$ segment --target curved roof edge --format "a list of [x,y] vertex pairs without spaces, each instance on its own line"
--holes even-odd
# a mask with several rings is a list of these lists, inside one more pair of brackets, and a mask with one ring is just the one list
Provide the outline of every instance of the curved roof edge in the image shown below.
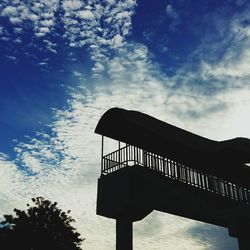
[[95,132],[101,135],[136,146],[143,149],[174,160],[204,172],[210,173],[223,178],[238,179],[247,177],[247,181],[250,186],[250,168],[243,164],[250,162],[250,140],[246,138],[236,138],[224,141],[215,141],[198,135],[172,125],[140,112],[132,110],[127,110],[115,107],[106,111],[100,119],[96,127]]

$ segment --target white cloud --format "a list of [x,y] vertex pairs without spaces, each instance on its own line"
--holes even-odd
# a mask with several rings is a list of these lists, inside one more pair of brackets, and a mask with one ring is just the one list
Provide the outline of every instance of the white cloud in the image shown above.
[[7,31],[4,27],[0,26],[0,37],[7,36],[9,35]]
[[2,41],[6,41],[4,42],[9,41],[10,41],[10,38],[7,36],[2,36],[0,39]]
[[[106,65],[110,58],[109,51],[119,49],[125,44],[125,37],[129,35],[131,28],[131,18],[134,13],[136,2],[131,0],[121,1],[105,1],[101,3],[91,0],[86,3],[78,0],[66,0],[60,1],[56,0],[50,1],[15,2],[15,6],[10,0],[6,0],[4,3],[0,3],[0,8],[4,9],[0,14],[7,16],[12,24],[21,31],[18,35],[24,35],[30,27],[34,32],[34,36],[42,39],[45,35],[47,40],[49,39],[47,35],[49,32],[51,37],[59,35],[55,32],[50,32],[50,30],[59,24],[64,26],[65,33],[61,35],[71,47],[79,47],[88,46],[94,64],[93,71],[95,75],[100,73],[105,69]],[[55,15],[56,11],[62,7],[64,11],[62,16]],[[27,26],[27,20],[32,22]]]
[[15,56],[7,55],[6,54],[6,58],[7,58],[12,61],[16,62],[17,58]]
[[47,33],[37,32],[35,34],[36,37],[44,37],[46,34]]
[[31,10],[35,12],[36,13],[40,13],[42,8],[43,8],[43,4],[41,2],[37,1],[36,1],[32,4],[31,9]]
[[115,35],[112,39],[112,43],[114,48],[118,48],[118,47],[122,46],[123,38],[120,34]]
[[97,74],[97,75],[105,70],[105,66],[101,63],[100,62],[97,62],[94,64],[94,68],[93,66],[92,71],[95,73],[93,74]]
[[6,16],[12,17],[13,16],[17,16],[18,12],[16,7],[10,6],[5,7],[2,11],[1,14],[1,15]]
[[51,12],[46,12],[41,14],[41,15],[44,19],[48,19],[51,20],[51,18],[54,18],[54,14],[52,10]]
[[92,20],[96,18],[95,17],[93,13],[89,10],[83,10],[79,11],[75,14],[82,19]]
[[[84,10],[75,11],[67,10],[65,8],[65,17],[64,22],[66,26],[67,31],[65,35],[71,41],[70,45],[76,47],[88,45],[91,50],[91,59],[97,62],[94,64],[93,71],[95,75],[100,73],[105,70],[106,64],[109,59],[107,51],[110,49],[115,49],[123,44],[121,42],[128,33],[131,28],[131,18],[133,14],[133,10],[135,6],[135,3],[130,1],[122,3],[120,2],[114,5],[110,2],[101,5],[99,4],[95,4],[90,0],[87,7],[86,5]],[[83,23],[74,22],[76,20],[69,18],[76,15],[83,18]],[[100,16],[104,21],[104,23],[108,22],[110,26],[103,25],[100,21]],[[86,26],[84,23],[86,21],[90,19],[92,20]],[[106,49],[99,49],[103,46],[106,46]],[[80,40],[78,40],[79,36],[76,34],[80,34]],[[130,9],[128,12],[128,7]]]
[[81,8],[82,6],[82,2],[78,0],[65,0],[67,1],[63,1],[63,7],[64,9],[73,10],[77,10]]
[[56,51],[57,44],[55,43],[53,43],[48,40],[44,39],[43,41],[45,44],[47,49],[52,52],[56,54],[57,54],[57,49]]
[[[5,204],[1,211],[7,212],[14,206],[24,206],[28,198],[37,195],[42,195],[49,199],[58,201],[62,208],[71,209],[73,217],[77,219],[77,228],[87,240],[84,244],[84,248],[105,250],[114,247],[115,227],[113,222],[95,215],[96,182],[100,172],[100,137],[94,134],[95,127],[102,114],[109,108],[116,106],[143,111],[178,126],[197,132],[202,131],[203,135],[219,138],[228,135],[237,134],[239,126],[233,127],[229,124],[224,124],[225,116],[231,119],[238,113],[232,113],[233,109],[219,111],[196,119],[182,119],[189,110],[202,110],[208,106],[213,107],[215,100],[194,98],[194,93],[187,89],[182,89],[177,93],[169,87],[165,86],[165,81],[158,77],[154,77],[156,69],[147,63],[147,50],[137,45],[134,52],[130,47],[124,57],[114,58],[114,65],[110,64],[110,74],[113,80],[108,84],[101,79],[102,84],[96,83],[92,92],[83,86],[74,92],[73,91],[69,110],[55,110],[55,121],[51,126],[54,135],[40,134],[40,139],[31,139],[29,144],[17,144],[18,160],[22,166],[26,167],[25,171],[31,171],[36,174],[32,176],[25,175],[19,171],[14,163],[9,161],[4,157],[1,169],[8,169],[8,173],[4,172],[5,182],[0,185],[0,192],[4,190],[5,196],[1,198],[1,204]],[[195,226],[197,222],[187,220],[159,213],[154,213],[145,220],[135,225],[135,245],[138,250],[151,249],[152,243],[156,249],[216,249],[215,243],[205,243],[196,238],[190,238],[186,231]],[[244,92],[247,99],[248,93],[243,91],[236,94],[232,92],[217,96],[228,103],[234,98],[235,102]],[[243,103],[236,103],[234,107],[242,108]],[[242,109],[242,116],[250,111]],[[120,64],[119,70],[115,72],[115,68],[118,63]],[[126,60],[135,54],[129,61]],[[110,230],[109,234],[104,233]],[[249,133],[246,128],[245,133]]]
[[245,50],[243,55],[241,55],[239,59],[233,62],[232,61],[225,58],[225,59],[216,65],[216,64],[211,65],[205,62],[202,63],[204,74],[206,74],[209,78],[209,76],[214,77],[249,77],[250,75],[250,48],[247,50]]
[[50,27],[54,25],[54,21],[51,19],[47,20],[44,20],[40,22],[41,24],[42,25],[48,27]]
[[172,31],[176,30],[177,26],[179,25],[181,21],[181,17],[180,16],[173,6],[173,5],[168,4],[166,7],[166,13],[168,17],[172,20],[169,26]]
[[[138,110],[147,113],[167,122],[207,137],[220,140],[238,136],[250,137],[249,129],[250,125],[249,115],[250,109],[250,91],[244,80],[248,67],[247,48],[244,44],[241,56],[237,58],[228,56],[215,65],[205,61],[199,70],[189,71],[185,68],[172,77],[165,76],[158,67],[150,62],[147,47],[137,43],[128,43],[125,38],[131,26],[131,19],[135,1],[124,1],[114,7],[115,1],[109,1],[102,6],[91,1],[88,2],[92,7],[91,12],[95,17],[90,23],[88,28],[74,19],[79,9],[84,8],[82,1],[64,1],[65,14],[63,21],[67,31],[65,35],[73,47],[90,45],[92,59],[96,62],[93,69],[99,75],[91,83],[91,90],[85,87],[86,83],[81,83],[79,88],[72,91],[68,110],[54,110],[54,122],[50,125],[51,133],[47,134],[41,133],[27,143],[18,143],[16,147],[17,157],[15,162],[8,160],[6,155],[0,154],[0,174],[4,180],[0,185],[1,214],[9,212],[14,207],[23,206],[30,197],[38,195],[57,201],[64,208],[72,210],[74,216],[77,220],[77,227],[86,239],[85,249],[92,249],[109,250],[114,248],[115,228],[114,222],[95,215],[96,182],[100,172],[100,137],[94,134],[95,127],[102,114],[108,109],[115,106]],[[187,230],[196,226],[197,222],[187,220],[155,212],[144,221],[135,225],[135,243],[136,249],[152,249],[152,245],[157,249],[216,249],[216,243],[212,242],[205,243],[187,234]],[[30,9],[37,13],[38,19],[34,19],[34,29],[37,36],[44,37],[49,30],[40,19],[41,14],[44,4],[35,2]],[[219,81],[226,76],[229,82],[229,86],[221,86],[221,90],[211,95],[206,92],[213,82],[207,81],[211,78]],[[56,44],[43,38],[45,45],[48,49],[54,50]],[[101,26],[98,20],[100,16],[110,25],[110,29]],[[115,56],[109,57],[104,46],[115,49]],[[210,84],[199,88],[197,82]],[[76,71],[72,74],[81,77],[80,72]],[[105,70],[106,78],[100,74]],[[47,66],[46,60],[40,63]],[[234,67],[238,64],[247,67]],[[79,33],[82,40],[79,43]],[[234,77],[238,77],[236,83]]]
[[131,14],[131,13],[127,11],[122,11],[124,12],[117,13],[116,17],[118,20],[121,19],[126,18],[130,18]]
[[170,17],[175,19],[178,18],[178,15],[174,9],[172,5],[167,5],[166,10],[167,15]]
[[[24,2],[16,1],[14,2],[9,0],[2,3],[0,3],[0,9],[3,8],[3,10],[1,13],[2,16],[8,16],[9,20],[14,26],[15,30],[17,28],[23,31],[18,34],[23,34],[23,32],[27,32],[27,29],[31,29],[34,31],[34,35],[38,37],[44,37],[48,32],[47,28],[55,26],[53,20],[55,11],[58,9],[58,0],[48,1],[43,1],[42,3],[38,1]],[[31,25],[26,26],[28,21],[31,21]]]
[[83,74],[80,72],[76,70],[74,70],[73,73],[74,76],[82,78],[80,77],[83,77]]
[[14,31],[19,34],[23,32],[23,29],[21,28],[14,28]]
[[[17,156],[16,162],[24,169],[19,172],[14,162],[8,161],[6,157],[2,157],[2,166],[9,166],[6,180],[5,184],[0,185],[0,192],[5,192],[5,196],[1,198],[1,203],[5,202],[4,212],[12,208],[13,204],[23,206],[29,197],[41,195],[52,200],[58,201],[62,208],[71,209],[73,214],[77,221],[77,227],[87,240],[84,244],[85,248],[105,250],[114,247],[115,227],[113,222],[95,215],[96,182],[100,172],[100,137],[94,134],[95,127],[102,114],[108,109],[115,106],[142,111],[160,119],[196,133],[215,139],[225,139],[239,135],[250,137],[249,129],[250,123],[248,118],[250,99],[250,90],[245,88],[220,92],[211,98],[184,85],[178,90],[167,84],[171,79],[162,75],[158,68],[148,61],[148,52],[146,47],[139,44],[127,44],[106,66],[110,81],[103,78],[94,80],[91,91],[83,83],[76,89],[72,91],[68,110],[55,110],[54,121],[50,126],[52,133],[39,133],[37,138],[30,138],[30,143],[19,143],[16,148]],[[187,230],[196,226],[197,222],[174,217],[166,214],[154,213],[145,220],[135,225],[135,244],[137,249],[150,249],[153,241],[155,249],[216,249],[216,243],[211,241],[205,243],[186,234]],[[114,231],[108,235],[105,233],[108,228]],[[78,76],[79,72],[72,72]],[[31,171],[34,175],[28,175]],[[13,199],[8,198],[12,194]],[[22,203],[21,197],[25,197]]]
[[39,27],[39,32],[42,33],[48,33],[50,31],[48,27],[41,27],[40,29]]
[[29,18],[32,22],[33,20],[33,22],[38,20],[39,19],[38,15],[32,14],[29,16]]
[[22,19],[21,19],[18,17],[10,17],[10,19],[9,19],[12,24],[18,24],[22,23]]
[[21,38],[17,38],[12,41],[15,43],[21,43],[22,41],[22,39]]
[[244,78],[249,78],[250,74],[250,29],[249,25],[244,24],[246,17],[249,13],[249,11],[243,12],[242,16],[233,18],[231,22],[229,27],[231,32],[229,32],[230,38],[234,43],[228,45],[227,49],[222,58],[213,63],[211,63],[204,61],[202,63],[203,76],[206,78],[210,77],[214,77],[218,79],[226,78],[230,82],[233,78],[236,86],[239,78],[243,79]]

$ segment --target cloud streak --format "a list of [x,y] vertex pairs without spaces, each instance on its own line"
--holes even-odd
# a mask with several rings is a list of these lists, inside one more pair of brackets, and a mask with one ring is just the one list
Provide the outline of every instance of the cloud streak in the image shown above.
[[[93,74],[97,75],[104,70],[109,60],[112,53],[111,49],[116,49],[122,45],[125,37],[129,35],[131,31],[131,18],[134,13],[134,9],[137,3],[133,0],[119,1],[107,1],[100,4],[93,0],[84,1],[74,0],[66,0],[60,1],[56,0],[50,1],[23,1],[25,2],[8,0],[0,3],[0,16],[6,18],[11,23],[13,28],[7,33],[2,27],[0,31],[0,38],[7,41],[18,39],[21,41],[26,32],[33,32],[34,36],[37,40],[32,37],[31,42],[36,47],[40,39],[45,39],[47,46],[44,47],[49,51],[54,53],[58,52],[55,47],[58,45],[55,41],[58,36],[59,27],[63,27],[63,32],[60,31],[60,36],[64,38],[61,42],[65,43],[72,48],[87,47],[90,52],[91,59],[94,61]],[[54,48],[51,47],[52,43]]]
[[[96,249],[109,250],[114,247],[115,235],[114,222],[95,215],[96,183],[100,173],[100,138],[94,134],[95,127],[102,114],[108,109],[115,106],[141,111],[175,125],[210,138],[220,140],[240,136],[250,137],[249,126],[250,99],[249,78],[249,26],[245,25],[247,10],[241,17],[234,16],[228,26],[220,25],[223,35],[229,26],[230,34],[221,46],[227,45],[227,50],[219,60],[214,60],[214,56],[218,50],[219,43],[214,43],[210,56],[204,54],[210,43],[211,36],[204,38],[189,59],[197,62],[193,68],[186,64],[179,68],[173,76],[166,75],[157,63],[152,61],[152,53],[147,45],[126,38],[131,34],[131,19],[136,5],[135,1],[108,1],[104,4],[100,4],[95,1],[63,0],[61,5],[58,1],[42,1],[24,2],[16,1],[3,1],[0,5],[2,17],[7,18],[15,29],[12,35],[4,28],[0,29],[1,39],[18,37],[26,30],[25,22],[30,22],[35,37],[42,40],[45,48],[56,55],[59,44],[49,37],[56,33],[57,24],[62,24],[65,30],[62,36],[71,48],[88,48],[93,63],[92,76],[87,79],[82,72],[72,69],[72,74],[80,80],[78,86],[71,89],[67,107],[54,110],[53,121],[48,127],[48,132],[38,131],[34,138],[28,138],[28,142],[17,142],[15,146],[16,159],[10,159],[4,154],[0,153],[0,175],[4,181],[0,182],[0,214],[7,213],[14,207],[23,207],[30,198],[39,195],[57,201],[62,208],[70,209],[77,221],[77,227],[87,240],[84,244],[86,249]],[[202,231],[200,223],[155,212],[142,222],[135,224],[135,244],[137,249],[219,249],[213,234],[208,233],[211,241],[207,238],[197,237],[197,232]],[[173,8],[168,7],[170,18],[178,18]],[[224,233],[222,236],[227,247],[227,237]],[[234,53],[235,46],[240,50],[239,54]]]
[[[203,92],[195,92],[184,84],[180,89],[175,89],[175,83],[169,83],[170,79],[159,72],[157,66],[150,63],[146,47],[139,44],[132,44],[111,60],[108,70],[110,80],[93,83],[92,89],[85,88],[85,84],[80,84],[77,90],[72,91],[68,109],[54,110],[54,121],[50,126],[51,133],[38,133],[36,138],[30,138],[29,143],[17,143],[16,148],[17,158],[13,161],[9,161],[3,154],[1,159],[5,170],[9,169],[7,173],[2,173],[6,178],[5,184],[1,184],[0,191],[6,195],[1,197],[1,204],[5,202],[6,210],[14,204],[22,207],[25,200],[33,196],[42,195],[50,199],[58,201],[63,208],[71,209],[78,222],[78,226],[84,236],[88,239],[84,245],[89,249],[111,249],[114,245],[114,234],[110,236],[104,232],[114,224],[108,220],[95,216],[96,183],[100,170],[100,138],[94,134],[95,127],[102,114],[108,109],[115,106],[142,111],[161,119],[199,134],[217,139],[228,136],[233,136],[238,133],[239,123],[234,126],[230,123],[225,123],[226,119],[233,120],[245,103],[237,101],[244,94],[246,98],[245,102],[249,102],[247,90],[222,92],[212,99],[204,96]],[[138,249],[151,249],[153,242],[155,249],[160,249],[164,246],[170,249],[211,249],[212,245],[216,249],[215,243],[204,244],[197,240],[186,237],[186,230],[197,224],[195,222],[165,215],[153,214],[151,220],[150,218],[136,228],[136,244]],[[232,109],[229,104],[232,100],[236,102]],[[183,238],[183,241],[178,240],[178,247],[176,244],[177,236]],[[242,135],[249,136],[247,128]],[[147,232],[153,235],[145,240]],[[172,228],[168,233],[164,225]],[[154,225],[150,220],[155,221]],[[221,107],[221,103],[226,103]],[[246,113],[241,113],[243,117]],[[235,109],[235,113],[231,112]],[[242,122],[242,118],[238,122]],[[12,197],[13,201],[8,197]]]

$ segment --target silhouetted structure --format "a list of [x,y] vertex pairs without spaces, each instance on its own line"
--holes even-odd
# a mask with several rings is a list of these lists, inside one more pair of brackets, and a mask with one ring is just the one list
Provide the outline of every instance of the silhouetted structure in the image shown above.
[[[117,220],[117,237],[116,250],[132,250],[132,223],[142,219],[154,210],[161,211],[229,228],[229,235],[238,238],[240,250],[250,250],[250,240],[248,233],[250,226],[250,211],[249,207],[250,201],[250,168],[245,164],[250,162],[250,140],[245,138],[237,138],[219,142],[205,138],[176,127],[139,112],[115,108],[107,111],[101,118],[96,128],[95,132],[102,135],[102,152],[101,175],[98,181],[97,214]],[[103,156],[104,139],[105,136],[118,141],[118,150]],[[125,146],[121,147],[121,142],[125,143]]]

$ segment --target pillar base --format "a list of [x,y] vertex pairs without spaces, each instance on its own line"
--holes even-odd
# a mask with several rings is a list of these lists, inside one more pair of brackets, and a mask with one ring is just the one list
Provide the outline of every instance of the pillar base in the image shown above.
[[116,222],[116,250],[133,250],[133,222],[125,219],[117,219]]
[[250,248],[250,239],[248,238],[240,238],[239,236],[238,240],[239,250],[249,250]]

